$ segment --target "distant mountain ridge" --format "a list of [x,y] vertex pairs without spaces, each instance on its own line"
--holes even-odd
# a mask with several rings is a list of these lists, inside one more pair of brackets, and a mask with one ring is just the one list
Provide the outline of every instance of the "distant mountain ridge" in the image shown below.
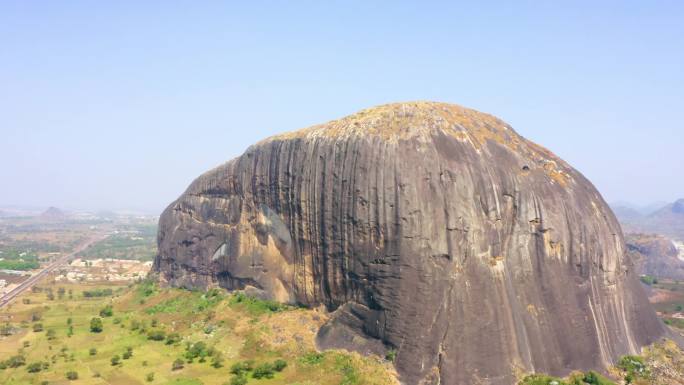
[[684,240],[684,199],[679,199],[676,201],[665,205],[659,209],[646,214],[641,213],[638,209],[622,204],[617,204],[612,207],[614,212],[621,224],[624,232],[632,233],[636,232],[653,233],[660,234],[680,240]]

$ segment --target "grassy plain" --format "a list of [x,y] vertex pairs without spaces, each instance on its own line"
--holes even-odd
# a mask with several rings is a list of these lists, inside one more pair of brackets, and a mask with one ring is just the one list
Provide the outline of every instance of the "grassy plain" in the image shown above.
[[[206,293],[176,289],[162,289],[148,282],[128,286],[111,284],[59,283],[49,282],[37,286],[63,295],[49,301],[45,290],[25,293],[0,313],[0,321],[12,335],[0,337],[0,362],[19,355],[25,358],[25,364],[0,370],[0,384],[111,384],[124,385],[153,384],[204,385],[229,383],[235,377],[230,368],[237,363],[250,362],[253,367],[284,359],[287,365],[283,370],[272,373],[273,378],[254,378],[255,369],[242,374],[249,384],[325,384],[397,384],[391,364],[377,357],[366,357],[339,351],[316,353],[314,346],[314,334],[327,317],[324,313],[313,310],[282,306],[216,290]],[[108,304],[113,308],[113,316],[103,317],[103,332],[90,332],[90,323]],[[82,292],[96,289],[112,289],[112,294],[101,297],[85,297]],[[199,342],[204,342],[204,353],[189,359],[189,348]],[[157,341],[149,338],[156,333],[166,336],[177,333],[179,337]],[[77,372],[78,380],[68,380],[66,372]],[[120,356],[120,365],[111,365],[113,356]],[[174,370],[171,365],[178,360],[184,368]],[[132,354],[127,360],[123,358],[128,350]],[[33,374],[28,370],[38,368],[42,368]],[[33,329],[39,323],[43,330]]]

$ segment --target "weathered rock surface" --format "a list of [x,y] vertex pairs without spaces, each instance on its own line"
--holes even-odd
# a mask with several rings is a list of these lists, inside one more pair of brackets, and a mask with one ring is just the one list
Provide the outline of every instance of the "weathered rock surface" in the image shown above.
[[636,271],[640,274],[650,275],[659,278],[667,278],[677,280],[684,280],[684,261],[679,257],[680,252],[675,245],[672,240],[660,235],[650,234],[625,234],[627,248],[630,252],[636,266]]
[[627,260],[622,233],[615,217],[590,182],[551,152],[519,136],[509,125],[489,115],[449,104],[419,102],[379,106],[333,122],[269,138],[249,148],[243,155],[198,177],[181,197],[167,208],[160,219],[159,254],[153,267],[164,281],[174,286],[242,288],[250,286],[275,299],[315,306],[323,304],[336,313],[319,334],[320,347],[340,346],[372,351],[385,348],[397,349],[396,365],[403,381],[408,384],[511,384],[521,370],[563,374],[575,369],[604,368],[622,354],[634,353],[664,333]]

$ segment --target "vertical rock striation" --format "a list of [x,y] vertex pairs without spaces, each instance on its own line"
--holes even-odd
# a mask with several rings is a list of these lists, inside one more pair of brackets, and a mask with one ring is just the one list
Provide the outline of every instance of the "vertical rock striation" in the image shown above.
[[181,197],[167,208],[160,219],[159,253],[154,266],[161,279],[173,286],[243,288],[253,286],[275,300],[315,306],[322,304],[335,311],[331,321],[319,333],[319,346],[375,351],[391,348],[397,351],[395,364],[406,384],[512,384],[520,371],[539,371],[562,374],[574,369],[604,368],[622,354],[633,353],[665,332],[646,300],[626,260],[623,237],[615,217],[590,182],[551,152],[519,136],[509,125],[490,115],[443,103],[418,102],[381,105],[335,121],[264,140],[249,148],[243,155],[198,177]]

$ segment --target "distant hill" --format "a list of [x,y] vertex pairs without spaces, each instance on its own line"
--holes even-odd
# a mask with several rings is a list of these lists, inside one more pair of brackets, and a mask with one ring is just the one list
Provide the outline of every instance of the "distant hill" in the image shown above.
[[67,218],[67,215],[61,210],[55,207],[50,207],[40,215],[41,218],[47,220],[63,220]]
[[626,234],[625,239],[628,250],[635,264],[637,272],[642,275],[649,275],[661,278],[668,278],[678,280],[684,280],[684,262],[679,257],[679,251],[672,240],[660,235],[650,234]]
[[614,205],[613,210],[625,232],[640,232],[661,234],[679,240],[684,240],[684,199],[680,199],[651,213],[644,215],[634,208],[622,205]]

